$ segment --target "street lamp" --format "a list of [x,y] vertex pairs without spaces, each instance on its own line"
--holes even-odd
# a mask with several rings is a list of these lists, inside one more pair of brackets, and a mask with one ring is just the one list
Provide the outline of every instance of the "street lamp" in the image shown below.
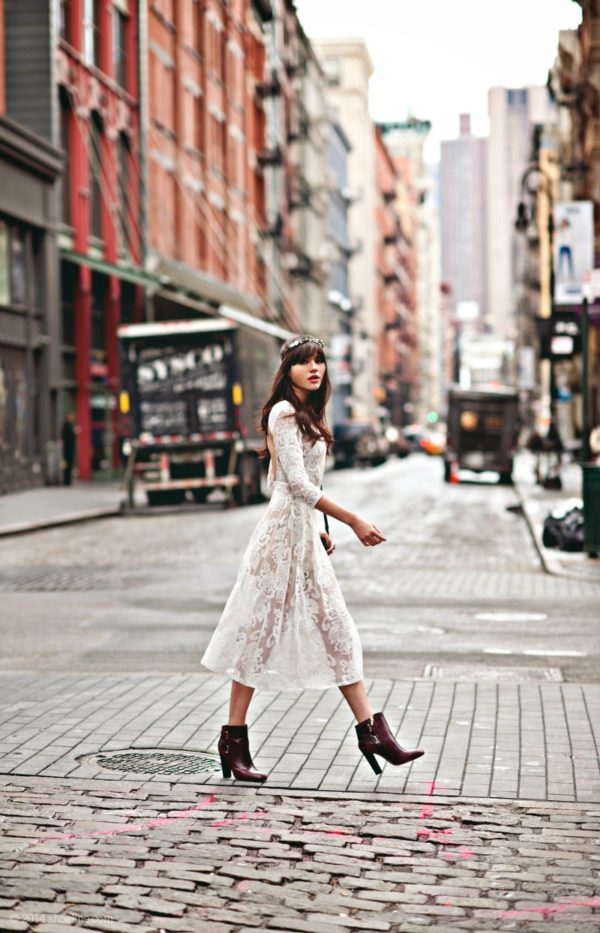
[[[555,421],[555,397],[556,393],[554,367],[551,350],[551,338],[555,317],[554,293],[555,289],[554,246],[554,201],[552,179],[538,162],[532,162],[523,173],[520,184],[521,190],[521,200],[518,205],[517,214],[514,225],[518,232],[526,234],[532,227],[537,228],[535,205],[538,195],[543,192],[546,196],[548,203],[548,218],[547,222],[549,275],[550,337],[549,364],[549,381],[550,415],[551,421]],[[525,202],[525,195],[529,195],[530,202],[529,207]],[[538,313],[537,320],[541,317]]]

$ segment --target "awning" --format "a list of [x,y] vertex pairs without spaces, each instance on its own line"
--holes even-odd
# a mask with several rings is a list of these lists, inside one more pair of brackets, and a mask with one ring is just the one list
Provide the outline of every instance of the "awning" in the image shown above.
[[130,266],[122,266],[65,248],[61,248],[61,258],[67,261],[86,266],[92,270],[108,276],[113,276],[127,282],[156,290],[160,285],[159,279],[147,273],[143,269]]

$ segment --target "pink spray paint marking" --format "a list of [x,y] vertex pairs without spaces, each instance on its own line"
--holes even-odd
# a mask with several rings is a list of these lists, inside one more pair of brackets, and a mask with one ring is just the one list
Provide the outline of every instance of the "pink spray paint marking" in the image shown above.
[[156,818],[140,823],[132,823],[110,829],[106,829],[81,833],[46,834],[33,840],[29,845],[36,845],[51,841],[64,841],[77,839],[96,838],[104,836],[114,836],[139,830],[151,829],[156,827],[170,824],[180,819],[191,817],[198,811],[203,809],[217,801],[217,796],[213,794],[203,799],[197,806],[178,812],[175,816]]
[[267,813],[263,811],[254,811],[253,813],[241,812],[234,817],[216,821],[210,824],[213,827],[217,827],[234,825],[240,821],[243,821],[254,818],[263,818],[267,816]]
[[419,816],[420,819],[425,819],[431,816],[433,811],[433,810],[432,806],[427,805],[423,807]]
[[499,911],[497,915],[500,918],[523,916],[532,913],[539,914],[545,917],[560,913],[579,907],[595,907],[600,906],[600,896],[578,901],[566,901],[553,904],[536,906],[515,910]]
[[430,782],[429,787],[428,795],[430,796],[433,795],[436,788],[436,782],[435,780]]
[[462,846],[458,851],[450,851],[440,853],[440,856],[446,860],[468,860],[474,857],[475,853],[467,847]]

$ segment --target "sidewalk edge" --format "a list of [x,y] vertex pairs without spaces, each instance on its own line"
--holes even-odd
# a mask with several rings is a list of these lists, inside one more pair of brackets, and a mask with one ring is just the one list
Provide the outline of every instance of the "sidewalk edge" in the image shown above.
[[39,521],[13,524],[0,528],[0,538],[29,533],[54,527],[110,517],[122,514],[121,506],[110,506],[61,515],[54,518]]
[[597,582],[588,577],[578,573],[569,571],[562,567],[559,560],[548,553],[548,549],[544,547],[540,533],[530,512],[527,498],[523,491],[519,482],[514,481],[513,485],[518,498],[535,547],[539,556],[543,569],[547,574],[568,579],[572,579],[581,582]]

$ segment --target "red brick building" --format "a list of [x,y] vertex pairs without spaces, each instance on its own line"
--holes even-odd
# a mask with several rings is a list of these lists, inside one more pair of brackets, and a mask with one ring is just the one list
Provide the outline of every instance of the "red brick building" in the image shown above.
[[263,18],[270,15],[268,6],[244,0],[156,0],[147,7],[147,61],[141,65],[148,78],[148,105],[146,139],[148,214],[148,266],[166,285],[153,299],[155,317],[181,317],[184,303],[186,315],[213,311],[223,304],[255,314],[263,315],[267,273],[261,255],[260,233],[265,226],[264,181],[256,153],[264,147],[264,117],[262,101],[255,88],[264,78]]
[[138,54],[138,0],[63,0],[57,6],[58,24],[57,72],[61,143],[66,155],[62,205],[62,380],[64,412],[74,409],[79,430],[77,467],[80,480],[108,471],[119,463],[116,398],[119,376],[117,328],[120,321],[140,318],[144,310],[140,271],[142,236],[140,217]]
[[375,258],[377,269],[376,300],[380,325],[378,337],[379,374],[380,383],[379,390],[380,402],[389,412],[392,425],[405,424],[404,405],[410,396],[410,388],[415,376],[412,360],[413,343],[411,305],[416,298],[411,289],[411,280],[406,267],[410,259],[406,249],[406,236],[403,230],[397,204],[400,178],[398,170],[385,144],[379,127],[375,127],[376,203],[376,235]]

